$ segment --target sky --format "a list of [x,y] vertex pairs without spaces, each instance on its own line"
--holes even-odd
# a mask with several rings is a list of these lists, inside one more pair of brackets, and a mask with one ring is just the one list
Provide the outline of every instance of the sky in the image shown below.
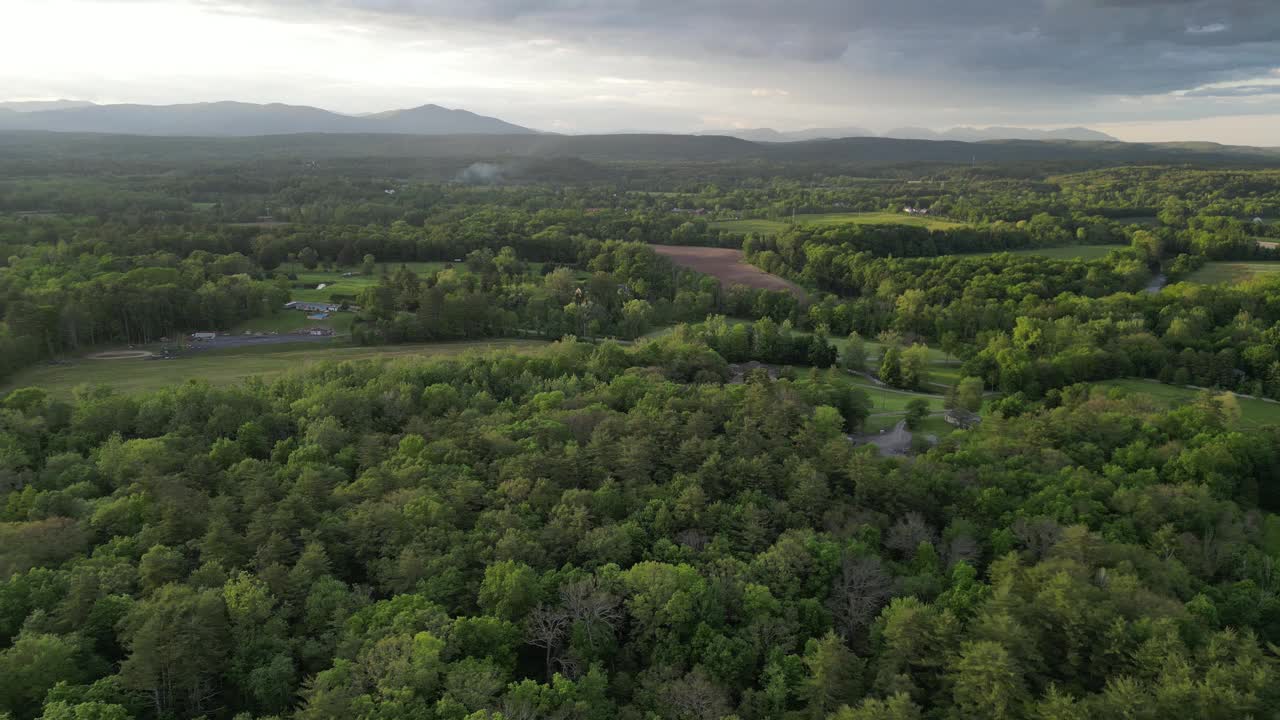
[[0,99],[70,99],[161,104],[225,100],[312,105],[350,114],[429,104],[459,107],[543,130],[564,132],[645,131],[700,132],[737,128],[863,127],[880,133],[895,127],[1014,126],[1042,128],[1083,125],[1132,141],[1199,140],[1280,147],[1280,0],[164,0],[0,0]]

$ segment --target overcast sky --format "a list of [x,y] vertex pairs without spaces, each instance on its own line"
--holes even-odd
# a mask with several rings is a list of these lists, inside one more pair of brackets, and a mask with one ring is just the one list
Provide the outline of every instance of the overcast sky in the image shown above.
[[579,132],[631,129],[689,132],[731,128],[867,127],[878,132],[900,126],[1013,125],[1039,127],[1086,125],[1128,140],[1198,139],[1280,147],[1280,0],[163,0],[0,0],[0,99],[76,98],[103,102],[177,103],[228,99],[314,105],[352,114],[434,103],[471,110],[540,129]]

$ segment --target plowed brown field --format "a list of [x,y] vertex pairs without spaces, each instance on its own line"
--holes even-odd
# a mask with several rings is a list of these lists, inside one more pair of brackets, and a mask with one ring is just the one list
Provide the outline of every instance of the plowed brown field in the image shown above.
[[803,300],[805,293],[799,286],[782,278],[765,272],[746,262],[741,250],[734,249],[691,246],[651,245],[655,252],[668,258],[678,265],[715,277],[726,287],[737,284],[753,288],[790,292]]

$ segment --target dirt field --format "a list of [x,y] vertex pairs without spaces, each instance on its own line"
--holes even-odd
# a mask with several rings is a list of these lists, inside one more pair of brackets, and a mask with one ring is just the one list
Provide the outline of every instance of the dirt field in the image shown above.
[[804,291],[797,285],[777,276],[766,273],[746,262],[741,251],[736,249],[689,246],[651,245],[655,252],[670,259],[676,264],[717,278],[727,287],[735,284],[755,288],[789,292],[801,298],[805,297]]

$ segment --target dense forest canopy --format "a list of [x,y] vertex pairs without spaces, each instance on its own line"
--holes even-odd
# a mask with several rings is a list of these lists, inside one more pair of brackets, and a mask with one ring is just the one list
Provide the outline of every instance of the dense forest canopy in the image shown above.
[[[982,159],[920,144],[800,143],[785,149],[726,139],[619,138],[491,140],[354,137],[327,145],[312,137],[223,141],[0,134],[0,718],[7,720],[529,719],[828,720],[1272,717],[1280,701],[1280,427],[1243,417],[1280,399],[1280,274],[1210,283],[1204,271],[1234,263],[1272,269],[1280,232],[1280,173],[1266,155],[1200,148],[982,144]],[[84,354],[278,321],[299,296],[345,318],[336,347],[436,347],[488,337],[539,341],[520,350],[440,358],[324,362],[238,383],[192,381],[151,390],[22,386],[32,368],[74,366]],[[743,261],[796,283],[795,293],[749,287],[693,271],[654,251],[655,244],[741,249]],[[915,436],[901,452],[880,452],[885,416]],[[1133,378],[1182,394],[1171,404],[1117,384]]]

